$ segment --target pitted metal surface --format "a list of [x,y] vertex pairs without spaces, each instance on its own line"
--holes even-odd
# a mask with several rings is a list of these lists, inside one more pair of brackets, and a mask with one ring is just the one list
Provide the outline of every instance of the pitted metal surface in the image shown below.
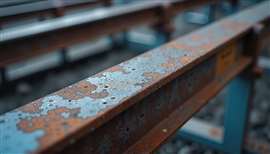
[[55,93],[40,99],[20,108],[5,114],[0,117],[0,153],[21,153],[40,152],[66,139],[72,142],[73,138],[76,139],[76,132],[80,132],[86,128],[93,130],[103,124],[111,118],[107,115],[117,115],[140,99],[154,91],[181,74],[186,70],[187,66],[193,66],[192,64],[214,53],[215,49],[223,45],[230,40],[251,29],[252,26],[270,16],[269,5],[270,7],[270,0],[243,12],[202,29],[168,44],[127,61],[77,83]]

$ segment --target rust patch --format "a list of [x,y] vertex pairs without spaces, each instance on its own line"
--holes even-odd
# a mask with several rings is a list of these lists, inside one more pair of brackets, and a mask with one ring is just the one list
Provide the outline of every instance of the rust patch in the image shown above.
[[112,67],[107,70],[106,72],[125,72],[125,71],[121,66],[117,65],[117,66]]
[[[19,128],[23,131],[29,133],[39,129],[44,131],[45,135],[39,139],[39,141],[42,147],[43,147],[49,144],[47,143],[52,143],[60,138],[64,138],[67,132],[69,132],[83,123],[84,121],[83,119],[75,118],[77,116],[75,116],[79,111],[79,109],[71,109],[64,108],[60,108],[53,110],[49,111],[47,115],[36,117],[30,120],[25,119],[21,120],[18,124],[18,128]],[[63,113],[67,113],[70,115],[69,118],[64,118],[61,114]]]
[[105,89],[100,92],[94,92],[97,88],[97,86],[86,81],[82,81],[77,84],[71,86],[56,93],[58,95],[66,99],[73,100],[77,100],[82,98],[88,96],[94,99],[107,97],[110,94]]
[[152,80],[156,80],[160,78],[161,78],[162,74],[161,74],[157,72],[145,72],[142,74],[146,77],[151,79]]
[[214,128],[213,128],[209,130],[210,135],[216,137],[222,136],[221,135],[222,133],[220,129]]
[[191,35],[191,41],[198,41],[204,38],[203,37],[203,36],[196,34],[198,35]]
[[198,49],[200,49],[198,46],[196,47],[189,45],[179,42],[171,42],[173,43],[169,43],[167,46],[167,47],[172,48],[173,48],[186,51],[189,52],[194,52],[194,53],[198,51]]
[[34,101],[36,102],[31,103],[19,108],[18,110],[23,112],[30,113],[38,113],[40,111],[39,108],[42,104],[40,99],[38,100]]
[[185,65],[186,64],[190,62],[191,60],[191,58],[187,56],[183,56],[185,57],[181,57],[180,60],[181,64]]
[[238,31],[244,29],[242,28],[247,26],[247,23],[237,21],[233,20],[227,20],[225,21],[220,23],[220,26],[223,28],[234,31]]
[[168,59],[166,63],[162,63],[161,66],[162,67],[167,68],[165,69],[169,69],[174,68],[177,62],[177,59],[175,58],[170,58],[169,61]]

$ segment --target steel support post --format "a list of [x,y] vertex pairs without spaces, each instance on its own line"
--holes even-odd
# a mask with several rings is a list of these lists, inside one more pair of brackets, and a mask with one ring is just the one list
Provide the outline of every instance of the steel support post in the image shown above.
[[238,11],[239,7],[239,2],[240,4],[239,0],[231,0],[230,4],[231,2],[230,6],[231,4],[230,8],[231,6],[231,12],[229,13],[233,13]]
[[209,20],[208,23],[214,22],[216,17],[216,13],[217,5],[215,2],[214,4],[210,4],[209,6],[208,13],[209,18],[208,16]]
[[1,84],[5,83],[7,81],[6,74],[6,69],[4,68],[0,68],[1,80]]
[[67,64],[68,63],[68,59],[67,55],[68,49],[67,48],[64,48],[60,49],[61,63],[63,64]]
[[250,103],[251,93],[253,85],[252,86],[253,82],[249,79],[239,76],[232,81],[229,86],[228,95],[226,98],[224,124],[224,132],[223,151],[227,153],[234,154],[238,154],[242,153],[246,130],[247,130],[246,125],[247,127],[249,109]]

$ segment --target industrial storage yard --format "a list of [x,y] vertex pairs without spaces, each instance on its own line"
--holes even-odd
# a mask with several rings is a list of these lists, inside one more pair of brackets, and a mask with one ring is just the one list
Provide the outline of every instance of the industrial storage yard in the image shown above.
[[[37,15],[24,19],[19,14],[29,9],[15,10],[15,15],[8,14],[5,8],[31,4],[38,8],[31,0],[21,3],[16,3],[12,1],[3,2],[0,9],[0,51],[4,53],[0,57],[1,78],[0,95],[0,154],[41,153],[103,153],[138,153],[183,154],[248,153],[270,153],[270,46],[270,19],[270,0],[259,1],[253,0],[227,1],[211,3],[206,0],[152,1],[122,1],[94,0],[82,8],[78,6],[89,1],[59,1],[55,4],[64,7],[56,11],[56,17]],[[264,46],[257,50],[257,40],[262,40]],[[46,0],[41,0],[40,6],[45,6]],[[157,108],[165,108],[157,112],[152,110]],[[99,10],[109,10],[109,15]],[[70,9],[64,13],[65,6]],[[229,50],[236,53],[231,56]],[[178,105],[169,105],[180,101]],[[96,105],[100,102],[105,106]],[[222,62],[219,57],[225,57]],[[142,71],[143,77],[138,74]],[[151,18],[158,15],[157,19]],[[81,22],[77,26],[75,22]],[[223,139],[224,143],[218,143]],[[132,114],[139,118],[134,118]],[[40,130],[45,130],[42,134]]]

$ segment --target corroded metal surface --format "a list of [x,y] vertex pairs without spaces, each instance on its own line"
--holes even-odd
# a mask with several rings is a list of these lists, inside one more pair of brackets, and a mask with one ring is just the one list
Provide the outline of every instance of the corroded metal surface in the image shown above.
[[[179,13],[181,11],[203,5],[217,0],[168,0],[164,1],[160,0],[154,1],[145,1],[124,5],[115,6],[107,8],[99,8],[95,10],[83,12],[84,13],[70,15],[56,19],[49,20],[31,24],[31,26],[27,25],[5,29],[1,31],[0,36],[0,44],[7,41],[11,41],[15,39],[21,39],[27,37],[44,33],[72,27],[81,25],[102,20],[105,20],[109,18],[113,18],[119,16],[152,9],[152,12],[160,13],[160,8],[167,7],[171,9],[175,9],[175,13]],[[159,18],[158,17],[157,13],[155,18]],[[180,7],[181,8],[177,8],[177,6]]]
[[[23,153],[53,151],[62,150],[62,148],[71,144],[74,146],[77,140],[93,131],[103,130],[106,132],[110,131],[105,126],[108,121],[114,121],[117,115],[132,114],[124,110],[135,108],[135,104],[144,104],[145,99],[150,99],[158,100],[158,95],[152,95],[159,92],[164,95],[159,101],[172,110],[175,107],[168,104],[167,98],[174,98],[171,102],[175,102],[181,105],[182,99],[179,95],[170,93],[175,92],[184,93],[187,98],[189,89],[191,93],[195,92],[214,77],[211,73],[216,60],[212,57],[217,53],[233,39],[236,39],[241,37],[252,28],[252,26],[270,16],[269,7],[270,1],[267,1],[257,6],[195,32],[191,34],[134,58],[95,75],[48,96],[42,98],[27,105],[5,114],[0,117],[0,153]],[[113,150],[110,148],[114,140],[107,136],[96,136],[95,140],[90,140],[96,144],[101,143],[96,139],[101,138],[102,142],[107,144],[98,145],[99,149],[92,149],[102,153],[107,153],[106,149]],[[184,78],[184,82],[178,82],[183,86],[183,90],[172,90],[177,87],[168,85]],[[165,117],[171,110],[163,111],[164,115],[157,114],[155,117]],[[188,74],[197,68],[202,68],[194,72],[199,74],[192,76]],[[133,144],[137,138],[133,138],[126,144]],[[123,134],[122,137],[130,136],[127,134]],[[202,72],[204,66],[207,71]],[[188,87],[198,87],[194,88],[188,89]],[[152,123],[148,118],[147,122]],[[132,131],[128,128],[127,132]],[[132,119],[124,119],[128,121]]]
[[[81,13],[78,15],[71,15],[67,16],[22,26],[5,29],[0,32],[0,50],[5,52],[0,52],[0,67],[4,67],[7,65],[31,58],[32,57],[50,52],[55,52],[57,49],[62,48],[93,39],[132,28],[136,26],[147,25],[156,25],[160,31],[166,32],[169,36],[172,31],[172,28],[170,23],[176,14],[185,10],[196,7],[215,2],[218,0],[169,0],[163,1],[159,0],[154,2],[150,1],[142,2],[114,7],[106,8],[108,9],[100,8],[92,11]],[[61,10],[58,14],[61,15]]]
[[54,14],[56,12],[60,10],[63,11],[67,11],[65,10],[81,7],[91,6],[99,4],[104,4],[106,5],[110,3],[109,0],[31,0],[25,1],[17,0],[19,1],[13,0],[15,1],[8,1],[0,2],[4,4],[0,4],[1,9],[0,10],[0,23],[3,24],[20,19],[30,17],[36,17],[44,15]]

